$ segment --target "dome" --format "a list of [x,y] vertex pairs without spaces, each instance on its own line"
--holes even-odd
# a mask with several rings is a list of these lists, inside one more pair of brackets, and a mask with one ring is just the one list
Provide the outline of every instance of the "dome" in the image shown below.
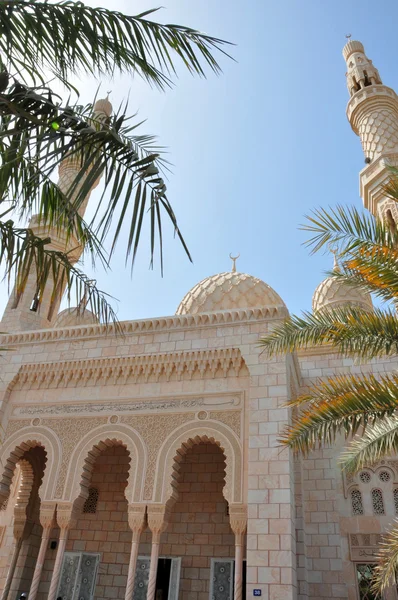
[[286,314],[287,310],[282,299],[268,284],[257,278],[247,274],[231,271],[207,277],[197,284],[185,295],[176,312],[177,315],[194,314],[220,311],[224,310],[254,308],[268,308],[275,311],[283,310]]
[[[327,308],[336,308],[344,306],[356,306],[364,310],[369,311],[373,310],[372,300],[370,294],[359,288],[348,285],[343,283],[334,277],[330,276],[320,283],[316,289],[313,296],[312,303],[313,312],[317,312]],[[337,262],[335,259],[334,269],[338,270]]]
[[98,324],[98,319],[92,312],[87,309],[85,309],[83,313],[79,314],[78,315],[77,310],[74,306],[74,308],[68,308],[60,312],[57,316],[54,323],[54,328],[62,328]]

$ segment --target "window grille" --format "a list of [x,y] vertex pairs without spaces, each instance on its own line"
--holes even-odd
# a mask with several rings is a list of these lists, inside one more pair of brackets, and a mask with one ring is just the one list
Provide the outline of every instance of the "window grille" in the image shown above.
[[387,471],[382,471],[379,473],[379,477],[380,481],[385,482],[385,483],[389,481],[390,481],[391,477],[390,473]]
[[398,516],[398,488],[396,488],[393,490],[394,504],[395,510],[395,514],[397,514]]
[[381,600],[380,594],[375,594],[372,590],[372,581],[375,564],[356,564],[357,578],[359,597],[360,600]]
[[352,509],[353,515],[363,515],[364,513],[363,507],[362,496],[361,492],[357,489],[355,489],[351,491],[351,499]]
[[99,497],[99,492],[97,488],[89,488],[89,493],[88,497],[85,502],[83,508],[83,513],[90,513],[92,514],[96,513],[97,509],[97,505]]
[[362,471],[359,476],[361,482],[364,483],[369,483],[371,479],[371,477],[370,473],[366,471]]
[[384,515],[385,513],[383,497],[382,491],[379,489],[373,489],[371,493],[372,497],[372,501],[373,513],[376,515]]

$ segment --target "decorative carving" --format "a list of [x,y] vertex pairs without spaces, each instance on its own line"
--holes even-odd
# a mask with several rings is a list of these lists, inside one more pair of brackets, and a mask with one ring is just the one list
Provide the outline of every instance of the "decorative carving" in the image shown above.
[[[203,313],[195,315],[185,315],[143,320],[127,321],[118,323],[118,328],[126,335],[144,332],[165,331],[191,327],[195,327],[252,321],[274,318],[287,317],[287,310],[285,306],[280,307],[264,307],[245,309],[234,309],[209,313]],[[54,329],[1,335],[0,345],[10,346],[62,340],[79,340],[109,336],[115,334],[115,328],[114,324],[102,325],[93,325],[74,327],[64,329]]]
[[62,444],[62,461],[59,469],[57,482],[55,490],[55,498],[62,498],[65,481],[71,455],[79,440],[91,430],[107,422],[107,417],[91,417],[93,418],[69,419],[43,419],[42,424],[50,428],[56,433]]
[[159,400],[158,398],[155,400],[150,399],[130,401],[127,400],[122,402],[118,399],[111,401],[99,403],[93,403],[89,402],[72,404],[32,405],[23,405],[14,407],[13,414],[17,416],[27,415],[32,416],[38,414],[43,416],[72,415],[81,415],[93,413],[111,413],[113,417],[116,410],[118,414],[125,412],[141,412],[186,409],[207,406],[238,406],[242,403],[238,396],[223,395],[219,397],[194,397]]
[[40,523],[44,529],[48,529],[52,528],[55,524],[55,518],[56,502],[41,502],[40,509]]
[[159,534],[163,532],[167,527],[169,520],[169,513],[168,509],[166,505],[148,505],[148,512],[147,516],[148,520],[148,525],[153,534]]
[[230,526],[235,535],[242,535],[245,533],[247,526],[247,505],[243,504],[233,504],[233,503],[229,505]]
[[127,424],[134,428],[142,437],[145,441],[148,453],[144,489],[144,499],[150,500],[152,497],[155,475],[156,463],[159,450],[166,438],[177,427],[193,419],[193,413],[174,414],[158,415],[140,415],[128,417],[124,415],[121,419],[122,422]]
[[172,378],[177,380],[192,379],[194,373],[199,373],[201,377],[227,376],[231,368],[237,376],[244,363],[239,348],[219,348],[217,349],[186,352],[178,352],[163,354],[150,354],[125,357],[119,357],[46,363],[36,363],[23,365],[16,376],[14,382],[14,389],[20,389],[26,387],[30,389],[78,387],[122,384],[163,380],[168,381]]
[[146,524],[146,504],[128,504],[128,520],[129,526],[133,533],[133,534],[140,535],[145,528]]
[[349,534],[350,557],[352,561],[361,562],[366,562],[370,559],[372,563],[377,557],[381,538],[380,534]]
[[109,422],[112,424],[118,423],[119,419],[120,418],[116,415],[112,415],[109,419]]
[[208,413],[205,411],[201,411],[197,413],[197,418],[200,420],[206,420],[208,417]]
[[40,425],[40,421],[41,422],[39,418],[36,418],[32,420],[32,424],[33,426],[37,426]]
[[242,411],[213,411],[209,414],[210,418],[223,423],[229,427],[235,432],[239,438],[241,434],[241,425]]
[[362,495],[361,491],[357,489],[353,489],[352,491],[351,489],[351,500],[352,512],[354,516],[363,515],[364,513]]
[[62,502],[57,504],[56,513],[56,520],[61,530],[65,530],[73,528],[76,524],[77,516],[77,510],[73,503]]

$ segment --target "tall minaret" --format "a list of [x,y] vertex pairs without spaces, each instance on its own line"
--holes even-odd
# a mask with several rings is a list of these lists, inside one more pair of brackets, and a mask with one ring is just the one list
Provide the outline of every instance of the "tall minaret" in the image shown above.
[[366,56],[362,42],[351,40],[343,48],[343,55],[347,65],[347,85],[350,97],[347,107],[347,116],[353,130],[360,137],[367,165],[360,173],[360,194],[364,202],[364,206],[377,217],[384,218],[385,212],[388,208],[392,211],[394,218],[398,220],[398,204],[384,196],[383,187],[389,179],[388,165],[398,166],[398,96],[393,90],[383,84],[378,71]]
[[[33,330],[47,328],[51,328],[56,318],[64,290],[57,290],[56,299],[51,308],[51,301],[54,291],[50,278],[42,297],[38,297],[36,291],[36,278],[34,272],[28,278],[23,295],[18,296],[14,287],[10,297],[0,324],[0,332],[13,332]],[[51,242],[47,247],[52,250],[70,253],[69,260],[74,264],[78,261],[83,251],[83,247],[77,239],[66,239],[66,235],[55,229],[50,230],[38,222],[37,218],[33,216],[29,225],[36,236],[43,238],[51,238]],[[63,193],[67,193],[71,185],[79,173],[81,168],[79,159],[73,156],[67,157],[59,164],[59,179],[57,184]],[[110,117],[113,108],[107,99],[96,101],[94,108],[95,121],[100,122]],[[99,179],[92,186],[78,212],[83,216],[91,193],[99,183]],[[79,186],[83,185],[82,181]]]

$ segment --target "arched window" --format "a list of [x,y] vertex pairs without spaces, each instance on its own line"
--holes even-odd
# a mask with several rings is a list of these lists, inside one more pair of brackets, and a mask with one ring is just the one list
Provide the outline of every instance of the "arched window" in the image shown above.
[[393,491],[394,504],[395,510],[395,514],[398,515],[398,488],[395,488]]
[[361,492],[357,489],[355,489],[351,491],[351,502],[353,515],[363,515],[364,513],[363,507],[362,496]]
[[97,488],[91,487],[93,488],[89,488],[89,493],[88,497],[85,502],[83,508],[83,513],[89,513],[93,514],[96,513],[97,509],[97,505],[99,497],[99,492]]
[[376,515],[384,515],[385,511],[382,491],[379,489],[373,489],[371,493],[372,499],[372,503],[373,513]]

